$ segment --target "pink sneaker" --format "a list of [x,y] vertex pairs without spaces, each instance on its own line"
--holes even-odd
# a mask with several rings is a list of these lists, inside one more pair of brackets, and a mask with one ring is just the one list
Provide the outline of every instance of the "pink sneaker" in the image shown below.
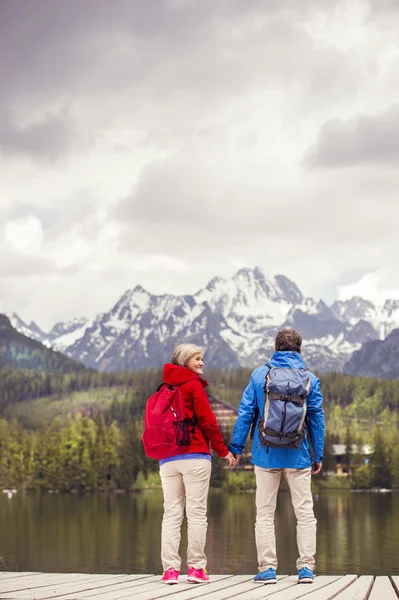
[[209,577],[207,573],[206,569],[196,569],[193,567],[189,567],[188,572],[187,578],[187,582],[194,583],[202,583],[209,582]]
[[166,584],[177,584],[178,582],[178,578],[180,574],[180,572],[173,568],[170,568],[164,572],[161,581]]

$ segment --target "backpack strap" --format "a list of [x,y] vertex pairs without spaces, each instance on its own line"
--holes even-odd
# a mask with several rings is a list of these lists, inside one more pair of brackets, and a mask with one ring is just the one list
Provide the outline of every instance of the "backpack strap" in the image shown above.
[[[193,419],[188,419],[186,415],[186,421],[192,423],[192,428],[191,433],[194,433],[196,427],[198,423],[198,419],[193,407]],[[156,391],[158,392],[163,388],[161,387],[166,386],[170,388],[168,389],[173,389],[177,387],[179,387],[179,385],[171,386],[173,385],[162,382],[158,387]]]
[[[256,406],[253,421],[251,426],[250,435],[250,439],[253,440],[255,432],[257,420],[258,420],[259,412],[258,406]],[[271,364],[267,362],[265,366],[269,369],[267,373],[266,372],[265,385],[266,385],[267,376],[272,368]]]

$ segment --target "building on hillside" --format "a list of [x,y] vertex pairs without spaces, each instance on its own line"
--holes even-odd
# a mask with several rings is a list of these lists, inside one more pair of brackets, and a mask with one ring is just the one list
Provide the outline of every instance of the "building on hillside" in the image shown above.
[[[335,474],[338,476],[347,476],[351,473],[346,462],[346,444],[332,444],[332,453],[335,458]],[[352,456],[361,454],[362,462],[367,464],[369,460],[369,456],[372,454],[372,449],[370,445],[366,444],[359,448],[356,444],[352,444]]]
[[212,397],[214,396],[209,396],[209,400],[213,411],[216,417],[219,426],[224,433],[230,430],[234,424],[237,417],[238,411],[237,407],[218,398]]

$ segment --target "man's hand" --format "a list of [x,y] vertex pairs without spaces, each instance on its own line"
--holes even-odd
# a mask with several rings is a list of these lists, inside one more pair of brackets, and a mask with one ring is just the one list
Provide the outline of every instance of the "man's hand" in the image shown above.
[[229,452],[224,458],[230,467],[235,466],[236,466],[236,460],[233,454],[229,451]]
[[316,474],[320,473],[320,472],[322,468],[322,462],[316,462],[312,464],[312,475],[316,475]]
[[238,454],[233,455],[235,456],[235,466],[238,466],[242,455]]

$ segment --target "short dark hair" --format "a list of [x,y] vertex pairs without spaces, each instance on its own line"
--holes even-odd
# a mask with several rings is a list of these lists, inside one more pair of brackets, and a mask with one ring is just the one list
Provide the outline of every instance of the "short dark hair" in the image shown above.
[[276,351],[295,351],[299,353],[301,352],[302,343],[302,339],[298,332],[292,329],[285,329],[279,331],[276,337],[275,342],[275,347]]

